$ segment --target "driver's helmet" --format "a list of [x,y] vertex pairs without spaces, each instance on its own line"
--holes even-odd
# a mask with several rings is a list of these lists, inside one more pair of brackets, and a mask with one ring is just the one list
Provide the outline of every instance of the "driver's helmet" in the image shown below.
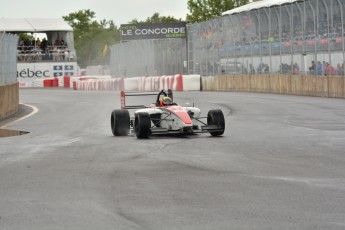
[[173,103],[171,98],[167,96],[165,96],[161,98],[160,101],[160,105],[163,106],[171,105]]

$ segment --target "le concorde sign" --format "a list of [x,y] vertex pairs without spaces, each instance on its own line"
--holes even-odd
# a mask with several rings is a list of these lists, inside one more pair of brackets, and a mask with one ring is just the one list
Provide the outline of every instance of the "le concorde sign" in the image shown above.
[[186,22],[178,22],[176,23],[167,23],[145,24],[125,24],[121,25],[121,41],[137,40],[148,39],[153,39],[176,38],[186,38]]

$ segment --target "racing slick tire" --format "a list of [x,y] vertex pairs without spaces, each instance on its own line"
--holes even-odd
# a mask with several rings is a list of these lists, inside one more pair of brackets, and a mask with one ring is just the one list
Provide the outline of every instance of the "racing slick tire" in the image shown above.
[[221,110],[217,109],[218,110],[211,110],[208,112],[207,119],[207,124],[210,125],[216,125],[221,129],[217,131],[210,131],[210,134],[213,136],[218,136],[223,134],[225,129],[225,121],[223,113]]
[[111,116],[111,129],[114,136],[126,136],[129,134],[130,128],[130,115],[128,110],[113,110]]
[[134,130],[137,137],[137,138],[141,139],[148,138],[151,134],[151,121],[150,116],[148,113],[144,113],[135,113]]

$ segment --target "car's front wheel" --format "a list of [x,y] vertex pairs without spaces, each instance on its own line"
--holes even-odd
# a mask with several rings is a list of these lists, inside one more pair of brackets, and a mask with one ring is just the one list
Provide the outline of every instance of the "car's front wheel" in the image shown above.
[[134,129],[135,133],[138,139],[148,138],[151,134],[151,122],[150,115],[147,113],[137,113],[135,114]]
[[111,129],[114,136],[126,136],[129,134],[130,128],[130,115],[128,110],[113,110],[111,114]]
[[225,121],[223,113],[221,110],[217,109],[218,110],[211,110],[208,112],[207,119],[207,124],[210,125],[214,125],[218,126],[219,130],[215,131],[210,131],[210,134],[213,136],[218,136],[223,134],[225,129]]

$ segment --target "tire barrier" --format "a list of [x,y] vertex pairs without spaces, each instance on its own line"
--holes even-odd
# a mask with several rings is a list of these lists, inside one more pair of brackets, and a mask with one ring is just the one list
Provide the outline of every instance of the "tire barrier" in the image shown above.
[[72,81],[76,83],[75,84],[73,88],[76,90],[84,90],[95,91],[99,91],[103,90],[120,91],[124,89],[124,79],[122,78],[113,78],[111,79],[75,79]]
[[64,88],[70,88],[71,87],[70,76],[64,76],[63,80],[64,78],[63,84]]
[[52,80],[50,79],[47,79],[43,80],[43,85],[45,88],[48,87],[52,87]]
[[119,91],[123,90],[130,91],[158,91],[171,89],[175,91],[201,91],[201,79],[200,75],[174,75],[172,76],[153,76],[143,77],[121,78],[112,78],[109,76],[83,76],[79,77],[71,76],[67,76],[44,79],[38,79],[21,85],[21,87],[59,87],[70,88],[76,90],[88,90],[97,91],[101,90],[108,91]]
[[59,87],[59,78],[55,77],[51,79],[44,79],[43,82],[43,87]]
[[171,89],[177,91],[183,91],[183,83],[182,76],[180,75],[174,75],[176,76],[171,76],[151,77],[145,77],[139,78],[139,86],[138,91],[153,91],[166,90]]
[[35,87],[33,88],[48,87],[55,87],[64,86],[65,82],[65,78],[63,77],[49,77],[51,78],[37,79],[33,80],[24,82],[19,82],[19,87],[22,88],[30,88]]
[[70,81],[75,81],[75,89],[80,90],[113,90],[118,91],[122,90],[131,91],[153,91],[166,90],[171,89],[175,91],[193,90],[200,91],[201,87],[200,75],[176,75],[172,76],[152,76],[144,77],[122,78],[98,79],[76,79]]

